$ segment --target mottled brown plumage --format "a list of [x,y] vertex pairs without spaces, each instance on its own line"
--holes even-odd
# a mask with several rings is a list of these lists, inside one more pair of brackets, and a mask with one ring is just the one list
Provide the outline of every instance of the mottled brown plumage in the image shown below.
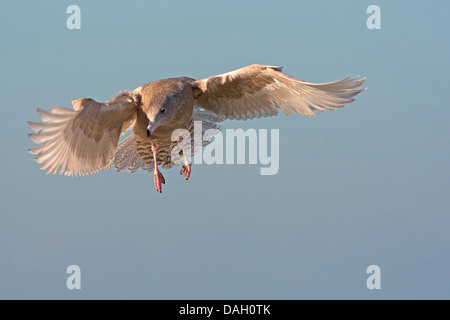
[[[281,67],[253,65],[217,76],[199,80],[183,77],[160,80],[148,83],[134,90],[120,93],[106,103],[99,103],[91,99],[81,98],[72,100],[74,110],[54,106],[49,112],[38,109],[38,114],[43,122],[29,122],[30,126],[35,132],[29,135],[32,141],[40,145],[28,151],[37,155],[35,159],[47,173],[73,175],[91,174],[114,165],[118,171],[135,171],[141,168],[154,171],[155,187],[161,192],[161,184],[166,182],[158,169],[158,165],[168,168],[183,162],[180,158],[172,159],[171,152],[178,144],[185,156],[184,164],[181,171],[188,180],[191,170],[191,166],[186,156],[188,149],[197,149],[202,146],[194,145],[193,138],[190,145],[172,133],[178,129],[186,129],[194,136],[194,121],[202,121],[203,132],[211,128],[221,129],[216,123],[226,119],[239,119],[243,120],[277,115],[280,109],[287,114],[298,113],[310,116],[314,116],[314,110],[323,111],[327,109],[333,110],[353,101],[352,97],[365,89],[356,89],[363,84],[365,79],[347,78],[334,82],[319,84],[311,83],[293,78],[281,72]],[[132,128],[134,132],[119,144],[120,135]],[[208,144],[208,139],[201,144]]]

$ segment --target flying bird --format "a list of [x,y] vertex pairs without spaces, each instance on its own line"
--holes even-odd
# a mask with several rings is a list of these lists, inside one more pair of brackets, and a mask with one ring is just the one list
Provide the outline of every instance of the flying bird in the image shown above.
[[[145,170],[154,172],[154,182],[156,190],[161,192],[165,180],[158,167],[169,168],[183,163],[180,173],[188,179],[191,173],[191,164],[188,160],[186,146],[181,136],[174,141],[172,135],[175,129],[186,129],[193,134],[195,121],[202,121],[202,132],[212,128],[220,130],[218,123],[226,119],[244,120],[278,115],[280,109],[287,114],[297,113],[308,116],[313,116],[315,111],[333,110],[353,101],[352,97],[366,89],[358,89],[364,82],[366,78],[348,77],[334,82],[324,83],[313,83],[300,80],[283,73],[281,67],[255,64],[230,72],[199,80],[183,77],[164,79],[151,82],[139,87],[132,91],[125,91],[118,94],[111,100],[101,103],[88,98],[80,98],[72,100],[73,110],[57,106],[50,108],[49,112],[37,108],[37,112],[42,122],[27,122],[34,132],[29,134],[32,141],[39,145],[27,151],[37,155],[35,159],[47,173],[58,173],[71,176],[92,174],[115,165],[117,172],[126,170],[133,172],[141,168]],[[185,160],[172,160],[171,152],[178,145]],[[133,133],[119,144],[120,136],[132,129]],[[211,141],[205,140],[203,146]]]

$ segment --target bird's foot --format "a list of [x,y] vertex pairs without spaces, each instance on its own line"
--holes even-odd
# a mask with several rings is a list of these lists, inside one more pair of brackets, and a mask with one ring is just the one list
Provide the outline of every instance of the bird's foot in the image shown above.
[[162,188],[161,184],[165,184],[165,180],[163,176],[159,170],[157,168],[154,173],[154,182],[156,190],[160,192],[160,193],[162,192]]
[[187,181],[189,179],[191,171],[191,164],[189,163],[187,163],[183,165],[180,171],[180,175],[184,173],[184,175]]

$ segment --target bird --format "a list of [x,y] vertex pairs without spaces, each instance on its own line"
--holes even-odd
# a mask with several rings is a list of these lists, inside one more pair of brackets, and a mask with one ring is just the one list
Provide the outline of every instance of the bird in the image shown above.
[[[59,173],[69,176],[88,175],[114,166],[116,170],[133,172],[141,168],[147,171],[153,171],[155,189],[161,193],[165,179],[159,169],[182,165],[180,172],[188,181],[191,173],[191,164],[187,156],[187,147],[197,148],[202,146],[186,145],[181,135],[177,138],[172,136],[176,129],[184,129],[194,133],[194,121],[201,121],[203,134],[208,129],[221,129],[219,123],[225,120],[243,120],[275,116],[281,111],[288,115],[296,113],[307,116],[314,116],[316,111],[332,110],[343,107],[354,100],[354,96],[367,88],[361,88],[367,78],[347,77],[337,81],[325,83],[313,83],[297,79],[283,72],[282,67],[276,66],[254,64],[233,71],[198,80],[186,77],[180,77],[157,80],[143,85],[131,91],[127,90],[120,92],[110,100],[101,103],[89,98],[72,99],[73,110],[57,106],[51,107],[48,112],[38,108],[37,113],[41,122],[27,121],[33,132],[29,134],[31,141],[38,145],[28,150],[32,154],[36,154],[35,161],[41,164],[41,168],[51,174]],[[183,158],[176,160],[172,159],[171,152],[176,146],[180,147]],[[132,134],[119,143],[120,137],[130,130]],[[201,145],[209,144],[211,140],[206,139]]]

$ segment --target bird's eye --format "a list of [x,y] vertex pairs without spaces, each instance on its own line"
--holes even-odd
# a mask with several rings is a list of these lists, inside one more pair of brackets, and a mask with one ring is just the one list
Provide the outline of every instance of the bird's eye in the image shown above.
[[165,108],[161,108],[160,111],[160,113],[165,113]]

